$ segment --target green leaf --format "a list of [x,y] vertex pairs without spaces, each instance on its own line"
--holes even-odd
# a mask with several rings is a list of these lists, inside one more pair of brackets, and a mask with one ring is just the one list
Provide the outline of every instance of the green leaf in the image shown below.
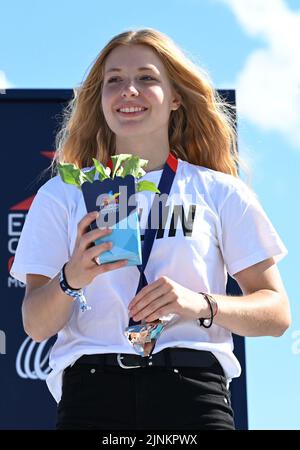
[[136,192],[139,192],[147,190],[150,191],[158,193],[160,193],[160,192],[155,183],[145,180],[137,183],[136,188]]
[[61,178],[65,183],[75,185],[80,187],[82,183],[81,182],[81,170],[74,165],[75,164],[63,163],[59,163],[58,166],[58,171]]
[[122,176],[124,177],[130,174],[131,175],[138,179],[146,174],[142,167],[144,167],[148,164],[148,160],[141,159],[137,156],[132,156],[124,165],[124,170]]
[[120,155],[115,155],[111,156],[111,158],[113,165],[112,173],[111,177],[113,178],[115,177],[118,170],[122,164],[124,162],[132,158],[132,155],[130,154],[118,154]]
[[107,177],[110,177],[111,171],[110,167],[106,167],[105,170],[105,174],[106,172]]
[[84,172],[84,174],[87,179],[87,181],[91,182],[91,184],[94,180],[95,175],[96,171],[96,167],[92,168],[91,170]]
[[124,170],[123,166],[120,166],[118,170],[116,172],[116,176],[122,176]]
[[93,158],[92,157],[95,167],[96,170],[99,174],[99,180],[101,181],[107,178],[109,178],[109,175],[107,175],[106,170],[100,163],[97,159]]
[[[81,190],[81,185],[85,182],[93,182],[96,172],[98,172],[100,181],[110,177],[111,171],[113,176],[120,176],[124,177],[128,175],[132,175],[137,179],[146,174],[142,167],[147,165],[148,161],[139,158],[130,154],[123,154],[112,156],[113,166],[113,171],[108,167],[105,168],[97,159],[93,158],[94,166],[93,168],[85,172],[81,170],[73,164],[65,163],[58,163],[58,171],[63,181],[66,183],[74,185]],[[146,180],[136,183],[136,191],[139,192],[147,190],[158,193],[160,193],[155,183]],[[123,161],[126,164],[122,165]]]

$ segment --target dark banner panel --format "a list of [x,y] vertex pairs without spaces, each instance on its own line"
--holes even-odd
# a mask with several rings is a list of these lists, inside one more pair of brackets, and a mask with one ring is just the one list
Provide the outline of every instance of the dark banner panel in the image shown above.
[[[73,94],[73,90],[37,89],[9,89],[0,93],[0,143],[2,163],[1,192],[0,250],[2,257],[2,269],[0,273],[0,284],[2,304],[0,319],[0,368],[1,372],[0,403],[0,429],[51,429],[55,427],[56,403],[48,391],[45,380],[49,372],[48,357],[55,338],[39,343],[34,342],[24,333],[21,316],[21,305],[24,294],[24,285],[10,276],[9,271],[12,264],[19,237],[28,211],[35,195],[40,186],[44,184],[50,176],[50,171],[43,172],[50,164],[55,148],[55,135],[61,123],[63,107]],[[235,337],[235,352],[243,367],[243,375],[232,383],[232,398],[237,428],[247,429],[247,416],[244,339]],[[228,292],[240,295],[239,286],[230,277],[227,288]],[[235,104],[234,90],[217,91],[231,103]]]

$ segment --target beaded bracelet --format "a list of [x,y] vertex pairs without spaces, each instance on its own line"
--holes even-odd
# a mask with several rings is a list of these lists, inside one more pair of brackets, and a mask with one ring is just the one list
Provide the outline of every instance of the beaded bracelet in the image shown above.
[[[215,299],[210,295],[206,293],[200,292],[200,293],[204,298],[208,304],[209,305],[210,313],[210,318],[200,318],[198,319],[200,326],[202,326],[205,328],[209,328],[212,326],[214,317],[215,317],[218,311],[218,305]],[[214,304],[215,310],[214,312],[213,306]]]

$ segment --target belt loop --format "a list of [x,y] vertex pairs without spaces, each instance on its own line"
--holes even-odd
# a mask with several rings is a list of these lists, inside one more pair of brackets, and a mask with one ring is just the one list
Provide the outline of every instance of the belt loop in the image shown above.
[[99,358],[100,364],[101,369],[104,371],[105,366],[106,368],[107,359],[107,355],[105,352],[104,354],[100,356],[103,356]]
[[171,354],[171,350],[170,348],[166,348],[164,354],[165,364],[168,369],[171,369],[173,367],[172,363]]

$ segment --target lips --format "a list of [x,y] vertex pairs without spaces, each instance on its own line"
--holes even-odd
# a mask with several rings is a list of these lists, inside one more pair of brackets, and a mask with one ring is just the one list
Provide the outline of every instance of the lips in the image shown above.
[[145,108],[141,111],[125,112],[123,112],[118,109],[117,112],[119,115],[125,117],[125,116],[130,117],[132,117],[142,115],[149,109],[147,108]]
[[128,104],[124,103],[126,104],[121,104],[116,107],[115,110],[118,111],[121,109],[125,109],[136,108],[149,109],[143,105],[131,103],[126,103]]

